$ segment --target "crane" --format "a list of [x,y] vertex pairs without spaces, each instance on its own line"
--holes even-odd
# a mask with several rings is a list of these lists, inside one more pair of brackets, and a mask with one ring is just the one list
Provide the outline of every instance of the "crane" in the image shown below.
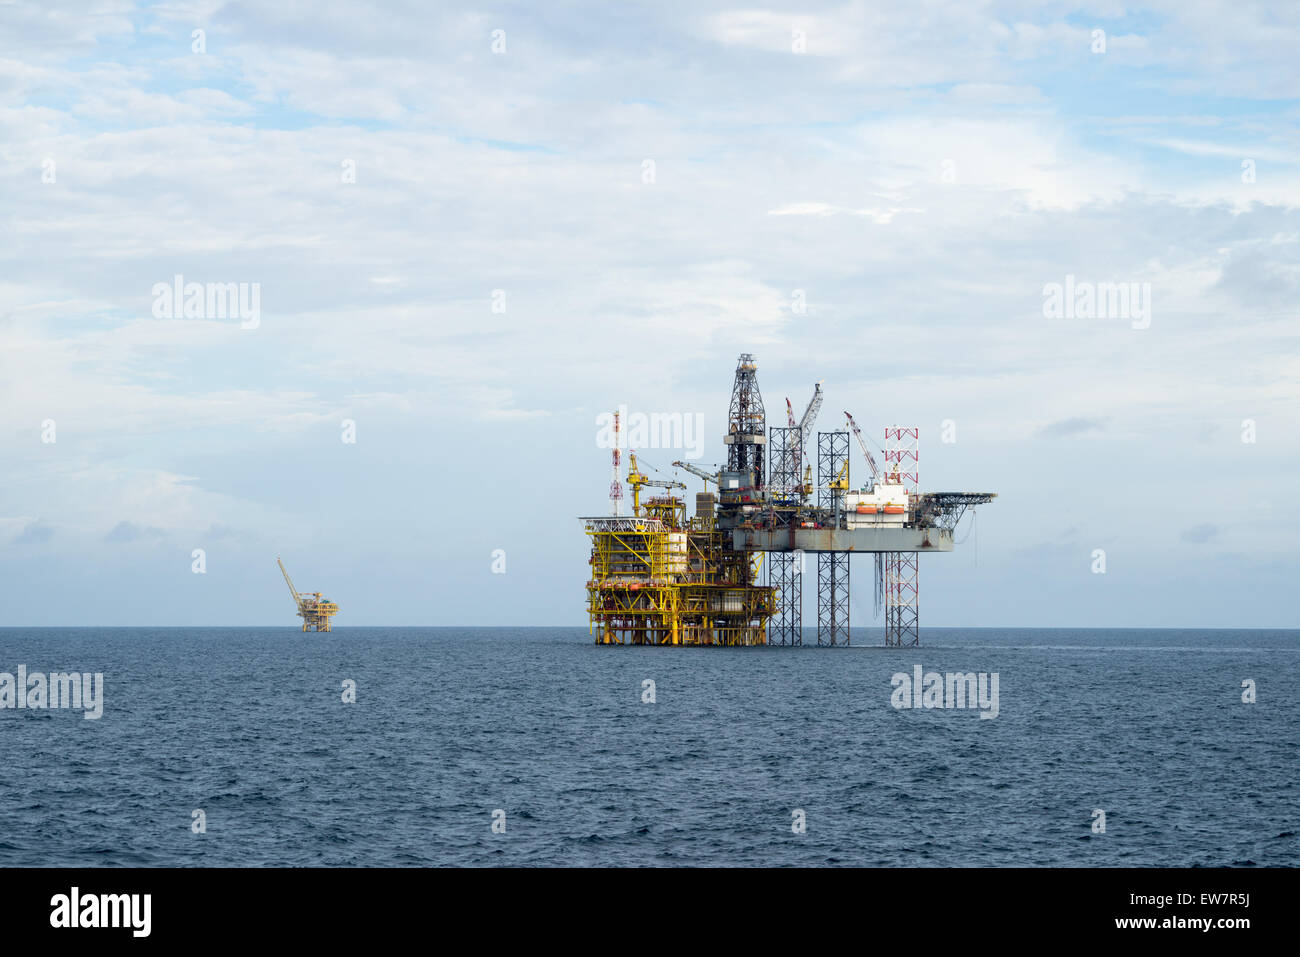
[[846,457],[836,477],[828,483],[827,487],[831,492],[833,502],[834,520],[834,527],[839,528],[841,508],[845,493],[849,487],[849,459]]
[[[818,381],[814,387],[814,393],[800,421],[796,424],[793,414],[793,409],[789,399],[786,399],[788,424],[793,433],[792,438],[794,467],[796,478],[804,459],[804,450],[810,442],[812,429],[823,400],[822,381]],[[810,482],[806,474],[805,481],[797,489],[805,499],[811,492]]]
[[847,458],[835,478],[827,486],[832,492],[841,494],[848,490],[848,479],[849,463]]
[[802,462],[801,439],[801,432],[794,416],[791,400],[786,396],[787,417],[789,440],[789,452],[791,459],[795,485],[790,489],[780,489],[780,495],[785,496],[792,492],[797,493],[802,490],[798,483],[800,466]]
[[879,472],[876,463],[869,450],[857,424],[850,413],[845,412],[848,423],[852,430],[863,452],[872,474],[872,479],[873,485],[879,478]]
[[284,565],[279,557],[277,557],[277,562],[281,570],[296,605],[299,600],[299,594],[296,590],[290,578]]
[[633,501],[634,515],[640,515],[639,495],[641,488],[645,486],[686,489],[686,484],[675,481],[652,480],[639,471],[635,451],[629,451],[629,470],[627,481],[633,492]]
[[322,593],[298,593],[281,559],[277,556],[277,561],[297,607],[297,614],[303,618],[302,631],[328,632],[332,630],[331,617],[339,611],[338,605],[324,598]]
[[706,484],[710,481],[717,485],[717,472],[709,473],[697,467],[681,461],[676,461],[671,464],[675,467],[681,468],[704,480]]
[[799,425],[802,447],[806,447],[811,436],[812,429],[822,404],[823,398],[822,385],[824,380],[815,383],[814,394],[804,413]]

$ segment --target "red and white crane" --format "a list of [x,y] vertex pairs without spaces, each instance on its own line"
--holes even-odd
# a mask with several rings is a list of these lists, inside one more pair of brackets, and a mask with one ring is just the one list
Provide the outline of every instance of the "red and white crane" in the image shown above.
[[873,484],[879,480],[880,476],[879,470],[873,457],[870,452],[858,426],[850,413],[845,411],[845,415],[848,423],[856,438],[863,452],[872,475],[872,480]]

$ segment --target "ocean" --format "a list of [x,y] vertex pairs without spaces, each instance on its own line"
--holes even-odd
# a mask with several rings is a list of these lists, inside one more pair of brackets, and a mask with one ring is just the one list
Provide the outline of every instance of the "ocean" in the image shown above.
[[[319,636],[288,628],[0,628],[0,671],[103,673],[102,717],[89,721],[76,709],[0,709],[0,866],[816,865],[995,866],[1300,866],[1299,630],[923,629],[920,649],[884,649],[878,629],[854,631],[854,647],[792,648],[597,648],[583,628],[342,628]],[[998,675],[997,717],[981,719],[979,708],[897,708],[893,675],[925,671]],[[1246,680],[1254,683],[1256,702],[1243,703]]]

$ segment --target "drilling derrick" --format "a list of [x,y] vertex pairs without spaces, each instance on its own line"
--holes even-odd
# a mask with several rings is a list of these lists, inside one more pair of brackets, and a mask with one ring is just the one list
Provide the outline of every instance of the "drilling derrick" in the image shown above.
[[764,447],[766,443],[765,413],[756,378],[756,365],[752,354],[742,354],[736,368],[729,414],[729,429],[724,441],[728,448],[728,472],[748,477],[748,487],[758,489],[764,486]]
[[[801,420],[795,422],[793,406],[786,400],[786,427],[767,428],[753,354],[741,354],[735,370],[726,433],[727,465],[713,472],[680,461],[672,463],[707,483],[696,496],[695,516],[688,518],[684,499],[671,493],[684,483],[651,478],[632,452],[626,482],[632,490],[633,515],[620,515],[622,493],[616,421],[611,515],[582,518],[592,545],[587,593],[592,633],[599,644],[714,645],[802,644],[802,580],[806,553],[817,554],[817,644],[849,645],[850,556],[858,551],[877,558],[877,590],[885,599],[887,645],[918,644],[917,573],[920,553],[953,551],[954,529],[967,510],[997,497],[983,492],[921,493],[918,487],[918,429],[893,427],[886,430],[883,468],[879,468],[855,420],[845,414],[871,471],[870,484],[856,489],[849,482],[849,431],[812,432],[823,398],[820,381]],[[641,502],[640,492],[649,486],[670,492]],[[756,585],[757,568],[766,561],[768,586]],[[817,472],[815,500],[812,468]]]

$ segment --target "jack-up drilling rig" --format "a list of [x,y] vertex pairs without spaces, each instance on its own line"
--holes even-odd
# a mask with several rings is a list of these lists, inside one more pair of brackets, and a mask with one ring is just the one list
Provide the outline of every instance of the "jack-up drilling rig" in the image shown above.
[[303,620],[302,631],[332,632],[331,619],[340,610],[338,605],[324,598],[320,592],[312,593],[299,593],[294,586],[282,561],[277,556],[277,561],[297,607],[297,613]]
[[[728,419],[726,466],[712,472],[680,461],[672,463],[706,482],[705,491],[697,493],[695,517],[687,519],[684,499],[670,494],[648,500],[632,517],[619,515],[618,496],[611,494],[614,515],[581,518],[592,541],[591,575],[587,583],[589,617],[597,644],[725,645],[802,644],[802,582],[805,553],[817,554],[818,644],[849,644],[849,556],[856,551],[878,556],[877,590],[885,596],[885,644],[918,644],[916,569],[919,553],[953,551],[955,526],[970,508],[994,500],[993,492],[920,493],[917,487],[917,428],[886,427],[883,470],[878,467],[852,417],[845,414],[872,471],[871,484],[855,490],[849,482],[848,431],[812,433],[823,396],[820,381],[802,419],[797,424],[787,398],[787,427],[767,427],[752,354],[742,354],[736,368]],[[627,478],[636,499],[642,485],[684,489],[680,483],[653,481],[639,471],[634,457]],[[757,582],[757,561],[766,553],[767,586]],[[619,486],[617,440],[614,486]],[[810,477],[815,462],[818,482]]]

